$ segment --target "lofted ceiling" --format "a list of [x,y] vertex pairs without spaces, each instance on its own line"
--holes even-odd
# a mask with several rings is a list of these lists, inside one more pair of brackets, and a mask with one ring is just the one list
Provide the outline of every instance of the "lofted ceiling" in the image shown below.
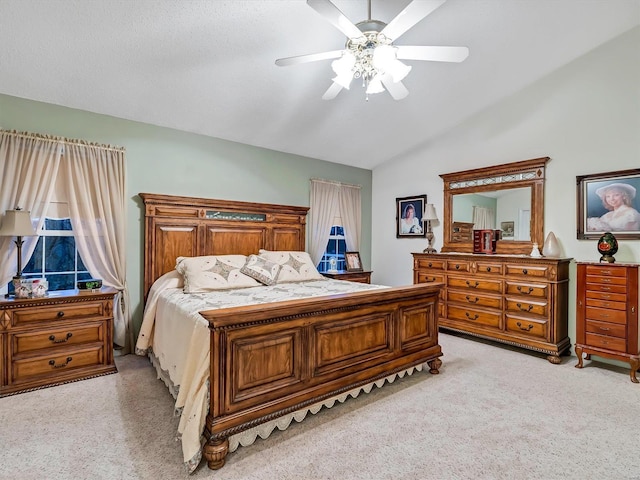
[[[386,92],[365,98],[364,89],[355,81],[332,101],[321,100],[332,79],[331,60],[284,67],[275,66],[275,59],[344,48],[345,36],[302,0],[0,0],[0,93],[182,130],[242,143],[368,169],[419,148],[472,115],[514,93],[640,23],[640,0],[449,0],[398,39],[396,45],[441,45],[468,46],[471,54],[463,63],[404,61],[414,67],[403,82],[410,92],[407,98],[396,102]],[[372,18],[387,23],[408,5],[410,0],[372,0]],[[332,0],[335,5],[354,23],[367,19],[367,0]]]

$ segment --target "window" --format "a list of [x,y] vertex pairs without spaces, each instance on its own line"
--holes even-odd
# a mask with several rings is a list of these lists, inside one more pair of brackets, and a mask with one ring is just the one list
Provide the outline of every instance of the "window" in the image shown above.
[[[76,289],[77,281],[92,278],[78,253],[69,218],[61,219],[46,218],[43,229],[38,240],[36,248],[23,270],[23,276],[30,278],[47,278],[50,291]],[[8,293],[13,294],[15,290],[11,281],[8,286]]]
[[325,272],[331,269],[330,262],[330,258],[335,258],[337,262],[336,269],[339,270],[345,270],[345,261],[346,243],[344,235],[344,230],[342,226],[334,225],[331,229],[330,235],[325,252],[324,252],[323,256],[318,265],[318,271]]

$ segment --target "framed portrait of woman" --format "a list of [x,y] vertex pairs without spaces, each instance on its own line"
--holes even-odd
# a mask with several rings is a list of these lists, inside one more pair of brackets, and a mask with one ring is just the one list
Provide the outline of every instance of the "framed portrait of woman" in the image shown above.
[[396,238],[426,237],[426,232],[422,221],[424,210],[427,200],[427,195],[419,195],[410,197],[396,198]]
[[617,238],[640,239],[640,168],[592,175],[577,176],[577,239],[597,239],[606,232],[612,232]]

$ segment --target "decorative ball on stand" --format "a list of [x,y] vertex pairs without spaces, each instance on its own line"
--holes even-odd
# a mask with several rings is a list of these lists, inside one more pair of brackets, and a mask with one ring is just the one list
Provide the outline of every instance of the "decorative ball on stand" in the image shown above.
[[603,256],[600,258],[600,262],[606,261],[604,262],[614,263],[616,259],[612,256],[618,251],[618,243],[614,235],[610,232],[605,232],[598,241],[597,247],[599,252]]

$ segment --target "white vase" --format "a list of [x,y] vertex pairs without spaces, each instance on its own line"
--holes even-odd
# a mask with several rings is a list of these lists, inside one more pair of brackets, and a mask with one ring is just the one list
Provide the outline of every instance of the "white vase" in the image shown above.
[[543,246],[542,253],[545,257],[560,257],[561,255],[560,246],[556,237],[553,232],[549,232],[546,238]]

